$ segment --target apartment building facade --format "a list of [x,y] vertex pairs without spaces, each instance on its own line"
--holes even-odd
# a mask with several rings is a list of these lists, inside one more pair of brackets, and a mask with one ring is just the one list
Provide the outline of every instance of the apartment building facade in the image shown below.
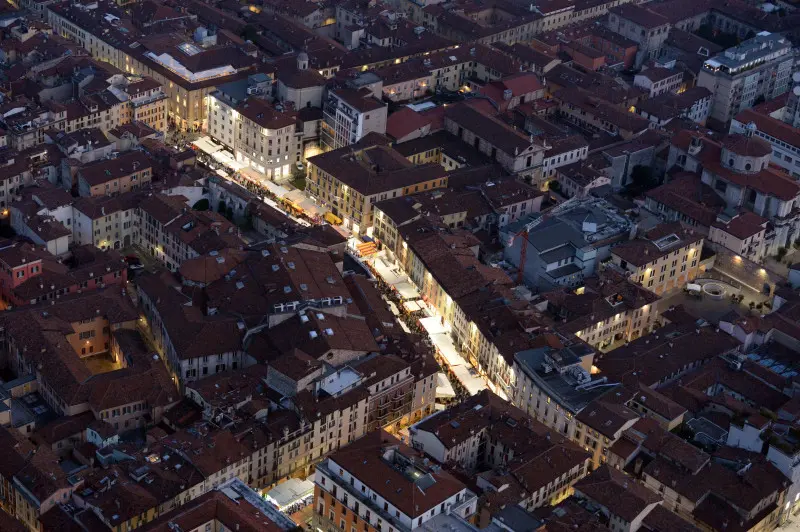
[[315,201],[343,220],[344,226],[362,234],[372,234],[374,219],[372,206],[375,202],[441,188],[447,184],[446,170],[441,166],[433,163],[416,166],[390,147],[385,145],[386,137],[379,137],[377,141],[360,147],[356,150],[346,147],[308,158],[309,169],[307,191]]
[[359,89],[345,87],[329,90],[326,94],[323,101],[323,120],[321,124],[321,141],[324,147],[329,150],[335,150],[356,143],[369,133],[385,134],[388,106],[375,97],[371,91],[365,88]]
[[683,228],[679,222],[673,222],[659,225],[638,238],[621,244],[611,249],[612,264],[621,271],[626,273],[632,281],[653,292],[659,296],[684,287],[701,273],[700,259],[704,238],[690,229]]
[[[243,81],[223,85],[208,97],[208,134],[223,143],[234,155],[237,161],[242,163],[273,180],[288,178],[299,159],[302,142],[302,128],[297,130],[297,114],[279,109],[259,97],[266,89],[262,83],[251,83]],[[246,87],[245,98],[241,99],[240,91]]]
[[697,85],[708,89],[712,94],[712,101],[710,117],[727,126],[738,112],[752,107],[756,100],[760,97],[770,100],[788,91],[791,86],[791,79],[794,62],[791,43],[784,36],[762,32],[754,37],[705,61],[697,79]]

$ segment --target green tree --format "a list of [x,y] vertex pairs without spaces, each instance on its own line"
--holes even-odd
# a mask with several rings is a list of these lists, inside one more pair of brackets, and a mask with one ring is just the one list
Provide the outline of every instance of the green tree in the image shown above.
[[259,35],[259,31],[257,27],[251,24],[247,24],[242,31],[241,36],[244,40],[248,40],[254,42]]
[[642,165],[635,165],[631,171],[630,177],[630,181],[626,187],[628,195],[633,196],[637,196],[648,190],[655,188],[659,184],[651,167]]
[[201,211],[205,211],[209,210],[210,207],[209,200],[204,198],[195,203],[192,208],[195,210]]

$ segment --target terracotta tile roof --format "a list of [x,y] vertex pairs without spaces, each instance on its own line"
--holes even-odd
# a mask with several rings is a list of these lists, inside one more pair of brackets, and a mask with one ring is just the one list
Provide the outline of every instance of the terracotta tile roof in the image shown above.
[[746,211],[736,215],[734,218],[726,222],[718,220],[714,222],[713,226],[741,240],[743,240],[765,231],[768,220],[750,211]]
[[730,151],[739,155],[749,157],[763,157],[772,154],[772,148],[769,142],[755,136],[749,136],[737,134],[732,134],[725,137],[721,144]]
[[701,529],[663,506],[663,504],[655,507],[652,511],[647,514],[642,522],[642,528],[654,532],[666,531],[675,532],[700,532]]
[[726,203],[711,187],[703,183],[699,176],[689,173],[682,173],[674,176],[669,182],[645,192],[645,196],[695,221],[701,226],[710,227],[716,219],[718,213],[724,209]]
[[200,496],[146,524],[141,528],[142,532],[173,532],[176,525],[182,530],[193,530],[201,527],[210,522],[215,522],[224,526],[226,530],[237,530],[241,532],[281,532],[285,530],[244,500],[235,501],[220,491],[215,490]]
[[527,419],[524,413],[488,390],[484,390],[455,406],[428,418],[415,425],[416,429],[434,434],[446,448],[454,447],[485,430],[489,430],[496,424],[504,423],[503,416],[512,418],[524,423]]
[[670,24],[669,20],[665,17],[658,13],[649,9],[632,4],[623,4],[610,9],[609,12],[645,28],[651,29]]
[[639,338],[600,357],[595,359],[595,364],[611,382],[621,382],[630,388],[640,382],[647,386],[652,386],[667,379],[671,375],[678,374],[693,366],[704,363],[739,346],[738,340],[723,332],[716,332],[712,327],[701,327],[691,324],[669,324],[655,332]]
[[[682,377],[683,386],[700,392],[704,392],[718,382],[738,396],[752,405],[767,408],[774,412],[780,409],[790,398],[748,371],[749,364],[745,364],[742,371],[733,370],[723,359],[714,359],[703,367]],[[722,397],[729,397],[726,392]]]
[[754,123],[757,127],[759,131],[786,143],[793,146],[800,145],[798,138],[800,131],[796,128],[780,120],[773,118],[769,115],[760,113],[753,109],[747,109],[737,114],[735,119],[744,124]]
[[576,415],[576,420],[599,432],[610,439],[615,439],[620,431],[633,420],[639,418],[639,415],[631,409],[621,404],[617,404],[611,401],[605,401],[602,397],[591,402]]
[[161,279],[155,275],[144,275],[135,280],[138,286],[153,303],[168,333],[179,359],[187,359],[241,350],[241,341],[243,334],[237,323],[237,319],[224,316],[205,316],[197,306],[186,306],[190,300]]
[[[650,230],[641,237],[622,243],[612,248],[612,254],[635,266],[640,267],[666,256],[678,249],[688,246],[696,246],[703,240],[703,236],[677,222],[663,223]],[[659,247],[659,239],[671,237],[675,236],[666,247]]]
[[[443,167],[433,163],[419,166],[415,166],[398,152],[383,143],[389,139],[381,136],[362,139],[363,144],[359,146],[348,146],[309,158],[308,162],[363,195],[367,196],[445,177],[446,173]],[[370,142],[377,139],[381,144]]]
[[575,499],[569,498],[556,506],[541,510],[541,514],[544,518],[546,526],[546,530],[554,532],[609,532],[611,529],[601,522],[599,512],[590,512],[582,506],[577,503]]
[[228,271],[227,275],[209,284],[206,290],[208,308],[216,309],[220,313],[228,313],[238,316],[246,321],[253,320],[260,321],[265,315],[279,312],[275,306],[298,301],[313,301],[320,302],[326,298],[341,297],[343,302],[349,295],[336,264],[327,252],[274,243],[258,250],[248,250],[244,259]]
[[416,111],[408,107],[404,107],[399,110],[391,114],[387,119],[386,134],[395,139],[401,139],[418,130],[422,130],[433,123],[433,118],[429,116]]
[[629,523],[633,522],[645,512],[652,510],[651,506],[660,504],[662,498],[646,487],[638,483],[623,472],[603,464],[589,475],[578,481],[574,486],[575,491],[588,498],[605,508],[613,515]]
[[151,162],[141,151],[131,151],[123,153],[114,159],[105,159],[100,161],[89,163],[83,166],[79,170],[79,174],[90,186],[94,186],[129,175],[135,172],[151,168]]
[[619,272],[607,269],[595,277],[588,278],[585,282],[583,293],[579,295],[568,289],[561,289],[548,292],[542,295],[553,307],[553,311],[564,319],[563,323],[556,326],[558,331],[575,334],[624,311],[634,310],[653,303],[658,300],[658,296],[636,284]]
[[384,456],[385,449],[390,445],[405,457],[421,461],[422,457],[418,453],[382,431],[373,431],[331,455],[330,459],[406,515],[415,518],[438,506],[449,498],[464,490],[467,487],[448,472],[443,470],[428,472],[434,482],[423,490],[418,489],[415,483],[385,461]]

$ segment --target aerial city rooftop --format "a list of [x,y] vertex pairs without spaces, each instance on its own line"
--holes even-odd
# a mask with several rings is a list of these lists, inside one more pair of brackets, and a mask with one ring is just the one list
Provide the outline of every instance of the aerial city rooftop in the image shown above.
[[3,3],[0,18],[0,532],[262,531],[377,532],[761,532],[800,529],[800,8],[795,0],[764,3],[741,0],[289,0],[26,0]]

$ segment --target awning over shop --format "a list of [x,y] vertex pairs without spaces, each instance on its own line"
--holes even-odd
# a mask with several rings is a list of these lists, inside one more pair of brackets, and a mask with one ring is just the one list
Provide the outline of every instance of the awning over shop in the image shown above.
[[307,198],[300,203],[300,208],[307,214],[311,216],[322,216],[326,212],[322,209],[310,199]]
[[429,334],[431,340],[446,363],[449,368],[459,381],[466,389],[470,395],[474,395],[487,388],[485,381],[479,376],[466,360],[459,355],[454,345],[448,328],[441,323],[441,318],[437,317],[428,317],[419,320],[421,324]]
[[356,248],[360,256],[365,257],[372,255],[377,253],[377,248],[374,242],[363,242],[358,244],[357,244]]
[[377,257],[374,262],[373,265],[380,277],[389,285],[395,286],[394,285],[405,281],[406,277],[398,272],[396,268],[392,266],[382,257]]
[[289,191],[285,194],[284,199],[298,205],[308,198],[304,194],[301,190],[294,189]]

